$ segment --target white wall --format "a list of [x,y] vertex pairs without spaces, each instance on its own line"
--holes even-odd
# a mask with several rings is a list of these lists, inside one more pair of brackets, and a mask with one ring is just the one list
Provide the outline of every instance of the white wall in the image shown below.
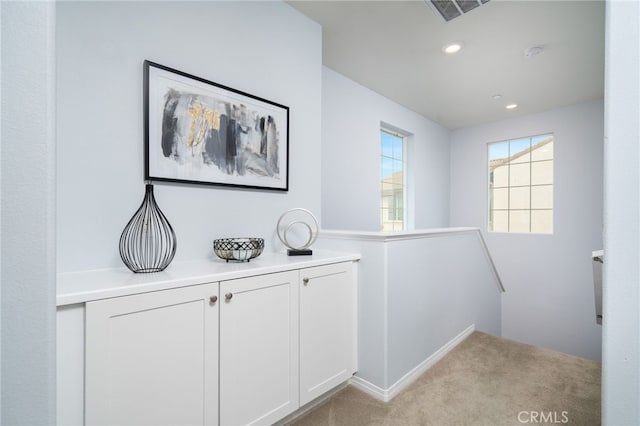
[[2,317],[2,415],[0,423],[8,425],[36,425],[55,424],[55,134],[55,81],[54,77],[55,51],[55,8],[52,2],[1,2],[2,26],[2,164],[1,168],[2,198],[2,255],[2,305],[0,309]]
[[[2,315],[0,315],[0,396],[2,396]],[[2,240],[2,195],[1,184],[0,187],[0,243]],[[0,143],[0,176],[2,176],[2,144]],[[0,279],[0,306],[2,306],[2,297],[1,284],[2,280]],[[2,398],[0,397],[0,420],[2,419]],[[0,82],[2,82],[2,66],[1,68],[2,61],[0,57]],[[0,256],[0,277],[2,276],[2,261]],[[2,23],[2,8],[0,5],[0,23]],[[0,84],[0,99],[5,99],[1,96],[2,94],[2,84]],[[0,29],[0,46],[2,46],[2,32]],[[2,117],[2,106],[0,101],[0,117]],[[2,137],[0,134],[0,141],[1,143]],[[0,124],[0,131],[2,126]]]
[[274,230],[279,215],[288,208],[305,207],[320,215],[321,33],[321,27],[282,2],[58,2],[57,53],[58,95],[58,271],[63,272],[107,267],[122,266],[118,250],[120,233],[141,202],[144,194],[143,169],[143,101],[142,82],[143,60],[147,59],[290,107],[290,189],[288,193],[195,186],[158,184],[155,188],[156,200],[177,233],[178,249],[174,261],[212,256],[211,244],[214,238],[233,236],[257,236],[266,238],[267,250],[279,249]]
[[640,31],[638,25],[640,21],[640,2],[607,1],[606,26],[607,30],[606,49],[605,114],[605,255],[603,293],[603,360],[602,405],[603,425],[640,425],[640,193]]
[[[591,251],[602,248],[603,138],[603,101],[595,101],[534,115],[453,131],[451,146],[451,226],[476,226],[482,229],[506,289],[502,305],[502,336],[508,338],[599,361],[601,354],[601,327],[595,323]],[[487,143],[511,138],[549,133],[555,133],[554,152],[554,235],[543,235],[487,233]]]
[[449,133],[447,129],[352,81],[325,66],[323,70],[322,105],[322,228],[329,229],[380,231],[380,127],[381,121],[413,134],[409,156],[409,177],[413,195],[409,202],[414,205],[414,229],[448,226],[449,148]]
[[357,311],[358,341],[358,370],[357,375],[381,388],[385,388],[387,381],[387,346],[388,342],[386,330],[387,323],[386,306],[387,295],[386,262],[383,243],[375,240],[371,241],[355,238],[334,238],[323,231],[314,247],[345,252],[359,253],[362,259],[357,263],[358,271]]
[[407,240],[388,243],[386,252],[388,268],[387,272],[388,280],[388,386],[392,385],[439,350],[471,325],[477,330],[501,336],[501,293],[476,231],[463,234],[439,235],[428,238]]
[[437,229],[394,234],[339,231],[323,231],[318,240],[317,247],[362,254],[358,265],[358,383],[366,382],[365,388],[381,399],[392,397],[410,380],[406,378],[427,365],[442,348],[470,327],[499,336],[501,323],[500,288],[491,268],[476,230]]

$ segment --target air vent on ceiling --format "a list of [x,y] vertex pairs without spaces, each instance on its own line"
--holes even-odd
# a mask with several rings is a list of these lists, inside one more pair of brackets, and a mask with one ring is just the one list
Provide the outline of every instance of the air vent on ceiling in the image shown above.
[[425,0],[425,2],[433,8],[437,13],[441,17],[447,22],[486,3],[491,0]]

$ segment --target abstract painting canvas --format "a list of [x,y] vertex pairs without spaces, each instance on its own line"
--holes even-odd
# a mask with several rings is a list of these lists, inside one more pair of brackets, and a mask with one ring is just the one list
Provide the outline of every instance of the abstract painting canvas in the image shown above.
[[144,61],[145,135],[145,180],[232,186],[288,191],[288,133],[289,108],[285,106],[170,68],[148,61]]

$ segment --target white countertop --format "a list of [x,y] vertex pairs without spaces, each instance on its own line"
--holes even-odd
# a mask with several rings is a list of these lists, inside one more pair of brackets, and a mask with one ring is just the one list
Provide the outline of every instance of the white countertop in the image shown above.
[[280,272],[348,261],[357,261],[361,257],[357,254],[341,253],[314,249],[312,256],[288,256],[284,253],[274,253],[266,252],[257,258],[245,263],[229,262],[216,258],[172,263],[164,271],[155,273],[134,273],[125,267],[57,274],[57,306],[61,306],[114,297],[220,281]]

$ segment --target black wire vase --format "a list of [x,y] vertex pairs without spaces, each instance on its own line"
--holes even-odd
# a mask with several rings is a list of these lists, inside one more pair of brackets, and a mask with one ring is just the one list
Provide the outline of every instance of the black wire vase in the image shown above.
[[121,259],[129,269],[135,273],[147,273],[163,271],[170,263],[175,255],[177,245],[175,233],[169,222],[156,203],[153,192],[153,184],[146,184],[144,201],[125,227],[120,238],[119,247]]

